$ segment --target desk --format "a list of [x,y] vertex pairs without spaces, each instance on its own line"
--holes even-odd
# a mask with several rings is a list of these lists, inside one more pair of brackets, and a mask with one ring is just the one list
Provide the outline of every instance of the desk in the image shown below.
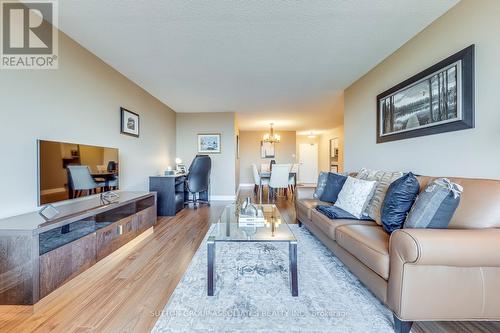
[[[259,185],[259,203],[262,203],[263,190],[262,181],[263,178],[270,179],[271,175],[271,173],[270,171],[266,171],[264,172],[260,172],[259,177],[260,182]],[[294,185],[296,188],[297,184],[297,173],[293,172],[290,172],[289,174],[289,178],[290,177],[294,176]]]
[[151,176],[149,179],[149,190],[152,191],[157,192],[157,216],[175,216],[175,214],[184,208],[184,204],[187,200],[188,193],[185,189],[185,182],[187,175],[185,174],[175,174],[177,175],[155,176]]

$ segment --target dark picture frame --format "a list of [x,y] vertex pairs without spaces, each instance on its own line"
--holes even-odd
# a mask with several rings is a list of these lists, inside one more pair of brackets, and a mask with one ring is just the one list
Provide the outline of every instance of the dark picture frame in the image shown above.
[[240,140],[239,135],[236,135],[236,155],[237,159],[240,159]]
[[[475,45],[473,44],[382,93],[377,96],[377,114],[376,141],[380,143],[473,128],[475,124],[474,105],[475,53]],[[422,96],[418,95],[419,90],[422,90]],[[425,89],[430,93],[426,96]]]
[[140,134],[140,116],[136,113],[122,107],[120,107],[120,133],[138,138]]

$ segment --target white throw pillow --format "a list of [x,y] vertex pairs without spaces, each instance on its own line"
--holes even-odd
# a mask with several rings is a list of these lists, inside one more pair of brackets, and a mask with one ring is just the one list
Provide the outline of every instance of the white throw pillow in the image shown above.
[[356,218],[361,219],[365,208],[372,196],[374,192],[377,182],[348,177],[341,190],[338,196],[338,198],[334,206],[340,208],[356,217]]

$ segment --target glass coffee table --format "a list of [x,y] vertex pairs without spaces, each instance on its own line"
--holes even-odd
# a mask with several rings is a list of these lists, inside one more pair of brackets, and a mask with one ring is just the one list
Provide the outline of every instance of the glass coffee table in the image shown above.
[[215,244],[218,242],[289,242],[289,255],[290,287],[292,296],[298,296],[297,254],[297,241],[290,228],[286,222],[282,219],[278,209],[274,204],[263,204],[255,206],[262,208],[266,221],[265,226],[260,227],[250,226],[246,226],[238,223],[238,208],[234,205],[230,205],[225,208],[218,222],[214,225],[213,229],[210,233],[207,242],[208,255],[207,280],[207,290],[208,296],[213,296],[215,288]]

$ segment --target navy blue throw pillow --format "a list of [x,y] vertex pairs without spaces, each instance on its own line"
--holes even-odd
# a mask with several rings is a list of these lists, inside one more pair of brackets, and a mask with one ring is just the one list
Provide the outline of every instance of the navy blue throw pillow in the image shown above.
[[337,201],[338,195],[347,179],[347,177],[336,173],[329,172],[324,190],[320,198],[321,202],[322,201],[333,203]]
[[316,205],[316,210],[331,219],[343,219],[362,220],[370,220],[368,219],[358,219],[358,218],[336,206],[318,205],[317,207]]
[[381,218],[384,230],[389,233],[391,233],[395,230],[403,228],[407,215],[415,201],[419,192],[419,183],[416,177],[411,172],[391,183],[388,189],[383,203],[381,209]]

